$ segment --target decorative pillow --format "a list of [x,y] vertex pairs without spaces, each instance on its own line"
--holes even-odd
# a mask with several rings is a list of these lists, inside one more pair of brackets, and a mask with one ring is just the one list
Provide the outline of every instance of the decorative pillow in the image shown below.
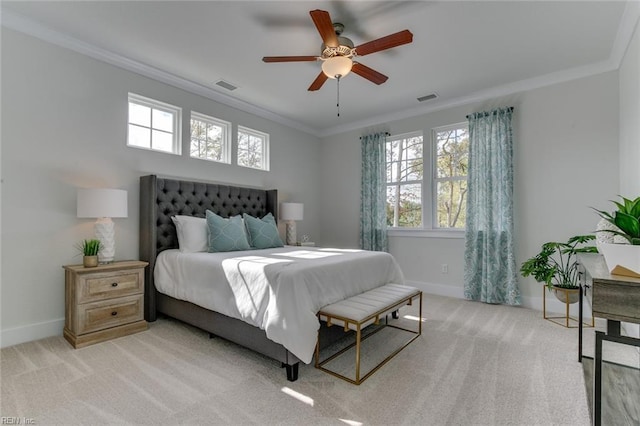
[[251,248],[248,242],[242,218],[239,215],[226,219],[208,210],[206,212],[206,220],[209,231],[208,236],[208,252],[223,252],[243,250],[248,250]]
[[261,219],[250,216],[245,213],[243,216],[246,228],[248,232],[250,245],[256,249],[261,249],[277,247],[283,247],[283,243],[279,235],[275,220],[272,214],[269,213]]
[[171,216],[171,218],[176,228],[180,252],[208,252],[208,237],[207,239],[208,230],[206,220],[207,219],[198,217],[181,215]]

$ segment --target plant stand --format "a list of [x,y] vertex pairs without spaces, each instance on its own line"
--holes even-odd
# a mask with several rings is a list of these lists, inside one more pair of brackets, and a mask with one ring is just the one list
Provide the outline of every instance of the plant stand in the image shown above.
[[[546,309],[546,299],[547,287],[543,284],[542,288],[543,290],[543,318],[550,321],[568,328],[577,328],[580,320],[570,315],[570,308],[572,296],[579,294],[580,288],[573,289],[557,288],[553,289],[557,292],[562,292],[564,296],[566,310],[564,316],[555,316],[553,317],[547,316]],[[587,322],[583,322],[583,326],[588,327],[594,327],[595,324],[593,315],[592,315],[590,324]]]

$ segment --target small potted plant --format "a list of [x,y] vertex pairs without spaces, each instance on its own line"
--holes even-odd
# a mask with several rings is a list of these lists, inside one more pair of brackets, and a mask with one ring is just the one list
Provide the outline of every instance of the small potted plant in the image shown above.
[[597,232],[607,232],[623,239],[624,243],[620,244],[615,242],[611,244],[599,242],[598,247],[600,251],[603,255],[611,273],[634,276],[640,276],[640,197],[631,200],[621,196],[622,202],[612,201],[618,209],[611,213],[604,211],[595,209],[598,214],[606,221],[613,225],[613,229],[605,229]]
[[78,244],[78,248],[83,256],[83,267],[94,267],[98,266],[98,255],[100,248],[101,244],[99,240],[95,239],[86,239]]
[[[566,243],[556,242],[548,242],[543,244],[540,253],[525,261],[522,265],[520,271],[523,277],[532,276],[537,282],[545,283],[549,290],[553,290],[557,298],[563,302],[566,302],[566,291],[555,291],[555,289],[575,289],[579,288],[578,281],[578,263],[576,257],[576,253],[597,253],[597,247],[583,245],[595,239],[595,235],[582,235],[572,237]],[[578,292],[571,295],[569,303],[575,303],[578,299]]]

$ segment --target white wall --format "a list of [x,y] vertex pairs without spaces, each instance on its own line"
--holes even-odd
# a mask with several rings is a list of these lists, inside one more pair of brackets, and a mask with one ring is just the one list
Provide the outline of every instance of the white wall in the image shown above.
[[[514,106],[514,170],[516,255],[518,264],[538,252],[541,244],[547,241],[564,240],[573,235],[593,232],[598,218],[589,207],[605,208],[618,191],[618,72],[610,72],[480,103],[476,103],[379,125],[393,135],[418,130],[430,137],[431,128],[464,121],[467,114],[501,106]],[[322,141],[321,160],[322,165],[320,194],[324,213],[321,219],[321,240],[325,245],[358,246],[360,167],[360,135],[366,133],[364,129],[327,137]],[[464,239],[390,237],[390,251],[398,260],[408,281],[432,292],[462,297]],[[525,305],[541,308],[541,287],[531,279],[520,278]],[[449,274],[441,273],[441,263],[448,263]]]
[[[82,262],[73,246],[80,240],[93,235],[92,220],[76,218],[76,187],[105,187],[127,189],[129,205],[128,219],[116,219],[116,259],[138,258],[138,180],[141,175],[156,174],[258,187],[280,189],[280,201],[292,200],[305,203],[305,219],[297,225],[299,234],[319,235],[318,162],[319,138],[252,115],[10,30],[2,27],[2,194],[1,325],[3,346],[62,333],[64,313],[64,277],[62,265]],[[188,123],[190,109],[232,122],[234,126],[242,125],[269,133],[271,146],[271,172],[266,172],[188,158],[188,130],[183,135],[183,157],[126,147],[127,93],[132,92],[183,107],[183,123]]]
[[[637,24],[634,34],[621,64],[619,71],[620,113],[620,194],[628,198],[640,197],[640,60],[640,31]],[[636,324],[624,323],[624,330],[631,336],[640,337],[640,325]]]
[[635,31],[619,70],[620,112],[620,194],[630,198],[640,197],[640,76],[640,31],[637,25]]

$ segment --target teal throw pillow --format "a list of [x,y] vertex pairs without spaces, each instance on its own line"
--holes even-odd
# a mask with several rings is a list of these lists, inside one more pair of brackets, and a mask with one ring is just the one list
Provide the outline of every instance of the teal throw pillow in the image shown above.
[[262,249],[278,247],[283,247],[283,243],[279,235],[275,220],[272,214],[268,213],[266,216],[260,219],[244,214],[243,216],[246,228],[248,232],[250,245],[256,249]]
[[224,252],[244,250],[248,250],[251,248],[248,242],[242,218],[239,215],[226,219],[208,210],[206,212],[206,220],[208,228],[208,252]]

